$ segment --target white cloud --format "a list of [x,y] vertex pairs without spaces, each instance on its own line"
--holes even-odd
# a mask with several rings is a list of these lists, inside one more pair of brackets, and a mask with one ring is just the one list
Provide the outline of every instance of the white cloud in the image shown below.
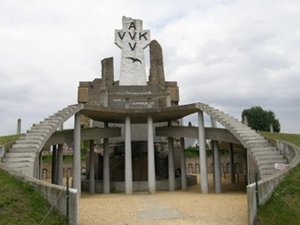
[[100,60],[114,55],[115,79],[118,79],[120,51],[114,44],[114,30],[122,28],[122,15],[143,19],[144,29],[150,29],[152,39],[158,40],[163,49],[166,80],[178,81],[180,88],[181,104],[201,101],[215,106],[238,118],[243,109],[258,105],[274,112],[282,124],[282,131],[300,133],[300,124],[297,113],[300,109],[300,94],[298,89],[300,68],[300,28],[298,24],[300,2],[295,0],[283,1],[272,0],[264,1],[229,0],[225,1],[175,1],[169,0],[140,1],[132,0],[123,2],[114,0],[106,1],[40,1],[34,0],[28,1],[13,0],[0,2],[0,77],[1,81],[0,98],[1,123],[0,135],[15,133],[17,118],[22,118],[24,131],[33,124],[68,105],[76,103],[76,94],[79,81],[91,80],[101,76]]

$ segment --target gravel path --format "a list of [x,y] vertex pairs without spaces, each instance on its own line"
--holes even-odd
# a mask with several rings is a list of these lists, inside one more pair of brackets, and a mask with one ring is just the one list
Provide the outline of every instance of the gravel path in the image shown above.
[[83,192],[80,201],[80,225],[97,225],[101,224],[106,225],[151,225],[149,224],[166,225],[200,224],[207,225],[247,225],[247,198],[245,190],[245,186],[242,181],[238,184],[230,184],[228,178],[222,181],[222,185],[224,193],[220,194],[215,194],[211,188],[209,194],[200,194],[199,185],[188,188],[188,191],[162,192],[157,192],[153,195],[143,192],[137,192],[130,196],[123,193],[113,194],[99,194],[91,195]]

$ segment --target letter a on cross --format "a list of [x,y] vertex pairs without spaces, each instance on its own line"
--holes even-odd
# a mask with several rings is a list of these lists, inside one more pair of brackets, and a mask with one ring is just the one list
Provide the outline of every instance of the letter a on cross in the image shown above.
[[115,44],[122,50],[121,55],[120,82],[119,80],[119,85],[147,85],[145,64],[144,59],[144,49],[149,45],[150,41],[150,30],[143,30],[142,25],[142,20],[134,19],[123,16],[122,20],[123,26],[123,30],[115,30]]

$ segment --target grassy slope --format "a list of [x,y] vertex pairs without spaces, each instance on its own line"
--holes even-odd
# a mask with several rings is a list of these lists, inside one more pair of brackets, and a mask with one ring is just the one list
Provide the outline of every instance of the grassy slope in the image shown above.
[[[0,169],[0,225],[13,225],[17,224],[28,225],[40,224],[43,220],[44,217],[48,212],[51,207],[47,201],[40,195],[28,184],[18,180],[8,174],[4,171]],[[60,215],[53,209],[52,209],[50,214],[46,218],[43,224],[50,225],[62,224],[66,224],[64,217]],[[0,144],[4,144],[13,141],[17,140],[21,135],[12,135],[0,137]]]
[[[40,224],[44,217],[47,213],[51,207],[45,199],[36,192],[34,190],[29,184],[25,183],[14,178],[4,171],[0,169],[0,182],[1,180],[0,189],[0,224],[7,225],[11,224],[15,225],[16,224],[29,225]],[[53,208],[51,212],[47,217],[43,224],[51,225],[58,224],[66,224],[64,217],[59,215]]]
[[[271,198],[267,203],[259,208],[258,217],[261,225],[281,225],[285,224],[294,225],[300,224],[300,164],[293,169],[289,173],[276,189]],[[290,142],[300,147],[300,134],[286,134],[262,132],[264,136]]]
[[12,135],[8,136],[4,136],[0,137],[0,145],[7,143],[11,141],[14,141],[20,138],[22,136],[20,135]]

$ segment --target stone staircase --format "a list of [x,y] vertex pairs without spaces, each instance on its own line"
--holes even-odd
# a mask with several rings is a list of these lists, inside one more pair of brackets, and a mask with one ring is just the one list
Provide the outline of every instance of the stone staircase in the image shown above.
[[269,142],[261,135],[247,126],[243,124],[236,119],[223,112],[208,105],[202,103],[198,103],[198,108],[210,116],[221,124],[233,134],[243,145],[253,157],[256,162],[257,167],[259,171],[260,178],[263,179],[279,171],[274,168],[275,163],[282,163],[286,164],[287,160],[280,153],[276,148],[271,146]]
[[57,129],[60,128],[63,123],[80,110],[80,104],[72,105],[65,108],[50,116],[43,121],[38,124],[33,125],[30,130],[19,139],[15,143],[12,147],[4,156],[2,163],[6,164],[6,166],[29,176],[38,178],[39,174],[39,170],[38,165],[39,154],[43,147],[46,142]]

